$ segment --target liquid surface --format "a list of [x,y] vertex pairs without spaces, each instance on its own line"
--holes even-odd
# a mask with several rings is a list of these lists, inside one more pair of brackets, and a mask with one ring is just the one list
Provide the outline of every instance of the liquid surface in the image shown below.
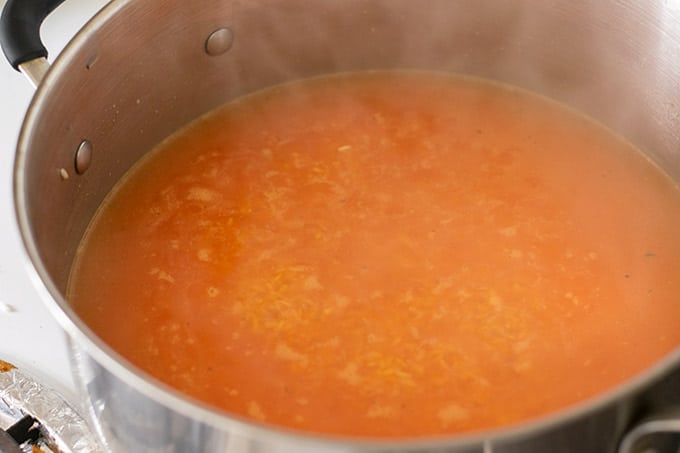
[[400,438],[479,430],[527,420],[585,400],[641,372],[679,344],[680,194],[670,180],[635,150],[594,123],[541,97],[479,80],[424,73],[377,72],[320,78],[273,88],[229,104],[171,138],[132,172],[100,211],[81,248],[69,291],[74,308],[100,337],[136,365],[175,388],[230,413],[269,424],[333,435]]

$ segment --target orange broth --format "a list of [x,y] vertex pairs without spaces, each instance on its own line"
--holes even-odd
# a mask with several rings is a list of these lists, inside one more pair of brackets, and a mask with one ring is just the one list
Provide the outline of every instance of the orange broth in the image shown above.
[[465,432],[502,426],[540,416],[588,399],[638,374],[680,344],[680,239],[680,192],[671,180],[630,145],[597,124],[549,100],[512,88],[472,78],[420,72],[369,72],[322,77],[274,87],[229,103],[172,136],[131,172],[105,202],[86,235],[71,277],[69,296],[76,311],[103,340],[137,366],[176,389],[224,411],[269,424],[315,433],[380,438],[402,438]]

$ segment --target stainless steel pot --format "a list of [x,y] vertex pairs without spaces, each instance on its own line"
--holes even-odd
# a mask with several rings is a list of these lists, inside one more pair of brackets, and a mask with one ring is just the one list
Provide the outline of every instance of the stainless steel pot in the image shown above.
[[[39,84],[21,130],[15,164],[15,194],[17,217],[37,284],[47,304],[71,340],[73,365],[92,419],[106,448],[117,451],[321,452],[401,451],[406,452],[603,452],[638,451],[652,441],[665,448],[680,423],[660,414],[680,403],[680,349],[629,382],[593,400],[522,425],[470,435],[395,443],[356,442],[288,433],[216,412],[166,387],[134,367],[100,341],[74,313],[63,295],[75,249],[95,209],[122,174],[156,143],[193,118],[237,96],[276,83],[321,73],[377,68],[409,67],[468,73],[502,81],[542,93],[594,117],[645,151],[674,177],[680,178],[680,1],[595,1],[391,0],[114,0],[81,30],[48,71],[41,49],[13,62]],[[28,23],[34,34],[24,40],[35,42],[40,19],[59,1],[22,1],[36,6]],[[3,47],[15,50],[14,33],[4,30]],[[655,419],[633,427],[647,415]],[[20,16],[6,11],[7,21]]]

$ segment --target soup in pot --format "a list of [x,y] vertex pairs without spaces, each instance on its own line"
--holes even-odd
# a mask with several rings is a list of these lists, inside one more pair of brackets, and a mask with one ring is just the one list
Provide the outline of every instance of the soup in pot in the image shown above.
[[640,373],[680,344],[680,277],[680,193],[672,180],[631,145],[598,124],[547,99],[514,88],[474,78],[426,72],[380,71],[325,76],[278,86],[238,99],[203,117],[163,142],[122,180],[101,207],[81,245],[67,294],[80,317],[109,345],[136,366],[175,389],[233,415],[294,430],[351,437],[408,438],[475,431],[524,421],[580,403]]

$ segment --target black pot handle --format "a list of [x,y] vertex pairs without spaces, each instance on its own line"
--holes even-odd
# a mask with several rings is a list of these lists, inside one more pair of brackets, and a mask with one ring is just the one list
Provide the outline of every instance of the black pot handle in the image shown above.
[[6,4],[0,17],[0,44],[6,57],[14,69],[19,70],[19,65],[38,58],[46,58],[48,53],[40,38],[40,28],[43,21],[55,8],[65,0],[7,0]]

